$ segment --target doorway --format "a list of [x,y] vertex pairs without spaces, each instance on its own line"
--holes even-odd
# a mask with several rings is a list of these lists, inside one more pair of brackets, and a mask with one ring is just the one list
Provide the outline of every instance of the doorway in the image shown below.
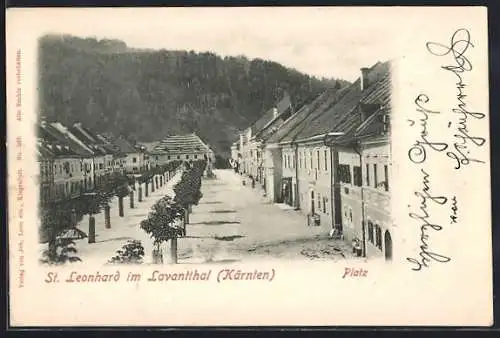
[[387,260],[392,260],[392,239],[390,234],[389,231],[386,230],[384,237],[385,258]]

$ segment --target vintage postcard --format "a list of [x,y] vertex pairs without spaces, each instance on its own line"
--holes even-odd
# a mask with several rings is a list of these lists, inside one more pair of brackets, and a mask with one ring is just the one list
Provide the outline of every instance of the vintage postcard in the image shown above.
[[7,40],[8,204],[10,325],[14,327],[51,326],[271,326],[275,325],[426,326],[489,326],[493,324],[487,12],[485,7],[255,7],[249,8],[20,8],[7,10]]

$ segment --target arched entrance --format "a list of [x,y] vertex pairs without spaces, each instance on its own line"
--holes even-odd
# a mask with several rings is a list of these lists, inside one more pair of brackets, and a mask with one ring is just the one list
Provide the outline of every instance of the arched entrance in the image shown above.
[[389,231],[386,230],[384,237],[385,258],[387,260],[391,260],[392,258],[392,239],[390,234]]

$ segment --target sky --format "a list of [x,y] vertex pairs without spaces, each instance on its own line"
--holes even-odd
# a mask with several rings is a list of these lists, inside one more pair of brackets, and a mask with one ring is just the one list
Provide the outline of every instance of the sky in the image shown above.
[[419,19],[412,9],[411,15],[400,8],[398,12],[387,8],[329,8],[323,7],[293,8],[239,8],[98,8],[46,9],[32,20],[32,25],[39,27],[40,33],[63,33],[82,37],[109,38],[120,39],[130,47],[159,49],[192,50],[197,52],[210,51],[220,55],[244,55],[252,59],[259,58],[275,61],[305,73],[319,77],[340,78],[352,82],[359,76],[360,68],[370,66],[379,61],[386,61],[394,56],[395,36],[408,18]]

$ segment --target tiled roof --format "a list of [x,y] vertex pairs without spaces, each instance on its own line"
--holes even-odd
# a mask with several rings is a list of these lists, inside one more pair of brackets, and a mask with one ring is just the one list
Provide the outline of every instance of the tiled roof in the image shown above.
[[79,157],[69,146],[66,142],[63,142],[53,135],[55,131],[49,132],[51,128],[49,124],[43,123],[38,126],[37,144],[38,156],[45,157]]
[[285,121],[279,128],[267,141],[269,143],[276,143],[280,142],[283,138],[295,128],[309,115],[317,103],[322,102],[328,95],[328,91],[326,91],[321,94],[310,104],[302,106],[302,107]]
[[94,152],[73,134],[68,130],[65,126],[58,122],[55,122],[50,124],[59,134],[61,137],[65,138],[70,148],[76,153],[83,157],[94,157]]
[[93,152],[84,145],[73,135],[68,132],[65,127],[58,123],[42,123],[40,127],[39,136],[49,148],[49,149],[55,151],[57,156],[62,155],[73,156],[77,155],[81,157],[93,157]]
[[89,130],[85,128],[79,123],[75,123],[72,127],[69,128],[70,132],[83,142],[86,146],[92,149],[96,155],[105,155],[110,152],[104,148],[102,144],[103,142],[98,139],[95,134],[94,134]]
[[102,143],[102,147],[109,153],[113,154],[113,156],[123,157],[127,156],[126,155],[120,152],[120,148],[116,145],[111,142],[112,140],[108,138],[101,134],[96,134],[97,139],[101,141]]
[[204,152],[211,150],[209,146],[197,135],[194,133],[183,135],[178,135],[168,136],[160,142],[160,143],[155,149],[155,151],[164,151],[170,154],[176,155],[177,154],[182,154],[201,151]]
[[357,109],[351,112],[348,118],[343,121],[337,126],[338,130],[342,130],[346,133],[334,141],[337,143],[348,143],[353,141],[358,138],[373,135],[380,135],[384,130],[384,125],[381,116],[390,111],[391,99],[391,75],[388,63],[384,63],[382,69],[382,71],[377,74],[379,80],[375,82],[363,96],[360,101],[362,104],[375,105],[377,108],[376,112],[371,115],[363,121],[362,120],[361,112]]
[[141,143],[147,153],[152,154],[158,154],[158,155],[162,154],[166,154],[167,152],[158,147],[159,146],[161,142],[159,141],[154,141],[156,142]]
[[[289,109],[291,109],[291,100],[289,95],[285,93],[285,95],[276,105],[276,106],[270,109],[260,118],[251,126],[252,130],[252,134],[255,135],[259,134],[263,129],[272,125],[275,120],[279,119],[279,116],[284,113]],[[277,109],[278,116],[276,118],[274,115],[274,109]]]
[[365,90],[361,91],[361,80],[357,79],[352,85],[347,88],[345,93],[340,100],[324,111],[311,121],[307,125],[297,136],[297,140],[306,139],[318,135],[323,135],[332,132],[340,132],[349,133],[351,129],[357,127],[361,122],[361,117],[357,117],[357,107],[360,102],[367,103],[375,102],[384,97],[384,92],[379,90],[380,79],[385,76],[389,69],[389,62],[384,63],[378,63],[371,67],[368,75],[369,79],[369,86]]
[[348,92],[348,88],[343,88],[339,90],[329,90],[312,102],[305,118],[294,128],[284,137],[281,140],[282,143],[290,142],[300,138],[304,130],[308,129],[310,124],[321,115],[324,111],[328,109],[341,100]]
[[383,120],[383,115],[390,115],[391,111],[391,105],[386,105],[388,106],[383,106],[375,113],[371,116],[361,125],[355,130],[354,136],[358,139],[362,139],[373,136],[379,136],[385,134],[385,126]]
[[131,143],[121,136],[112,141],[112,143],[118,147],[119,151],[120,152],[125,154],[136,153],[140,151],[134,147]]

